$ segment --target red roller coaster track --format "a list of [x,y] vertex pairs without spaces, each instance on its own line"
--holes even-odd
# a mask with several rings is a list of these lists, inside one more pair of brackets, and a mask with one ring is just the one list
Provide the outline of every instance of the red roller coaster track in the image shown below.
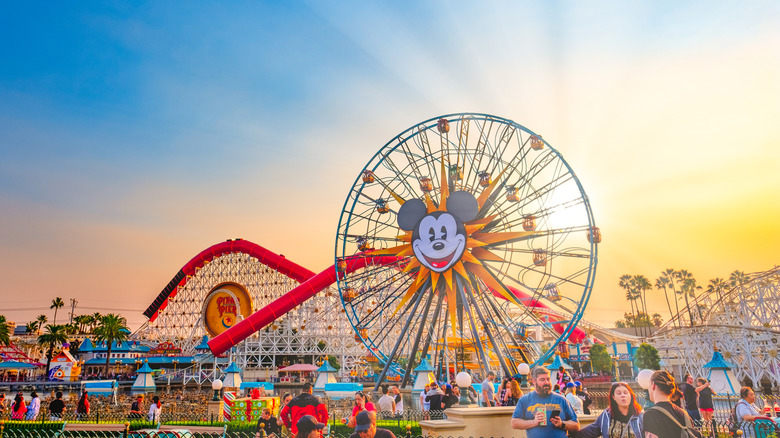
[[[184,286],[190,277],[196,274],[197,270],[215,258],[230,253],[244,253],[256,258],[265,265],[301,283],[300,285],[208,342],[209,347],[214,355],[220,355],[253,334],[331,285],[337,280],[337,271],[334,265],[317,274],[293,262],[254,243],[241,239],[236,239],[216,244],[202,251],[181,268],[144,313],[152,322],[156,319],[159,312],[165,309],[169,299],[176,295],[179,287]],[[369,257],[357,255],[346,260],[347,264],[343,271],[348,273],[372,265],[386,265],[399,262],[397,258],[391,256]],[[536,308],[542,311],[548,307],[520,290],[509,288],[526,306]],[[575,342],[579,342],[587,335],[581,329],[575,329],[569,338]],[[563,333],[564,324],[552,324],[557,333]]]

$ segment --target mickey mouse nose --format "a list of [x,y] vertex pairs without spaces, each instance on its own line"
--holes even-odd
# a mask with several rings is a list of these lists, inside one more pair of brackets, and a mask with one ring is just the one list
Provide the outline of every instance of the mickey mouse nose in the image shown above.
[[444,249],[445,245],[441,242],[437,242],[432,245],[434,250],[440,251],[440,250]]

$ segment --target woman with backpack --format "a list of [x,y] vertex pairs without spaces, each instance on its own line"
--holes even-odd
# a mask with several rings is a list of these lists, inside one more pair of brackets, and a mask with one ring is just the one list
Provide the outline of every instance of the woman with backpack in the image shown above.
[[647,410],[642,417],[644,438],[691,437],[702,438],[701,433],[695,429],[692,421],[687,412],[671,401],[680,396],[680,391],[672,375],[664,369],[653,373],[651,377],[649,390],[650,400],[654,402],[655,406]]
[[609,407],[603,411],[595,421],[578,432],[571,433],[576,438],[643,438],[639,417],[642,410],[632,389],[625,382],[616,382],[611,385],[609,396]]

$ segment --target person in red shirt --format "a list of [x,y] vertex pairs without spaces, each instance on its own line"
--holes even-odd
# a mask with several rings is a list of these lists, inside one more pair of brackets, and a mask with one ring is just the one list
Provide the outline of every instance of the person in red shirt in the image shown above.
[[320,402],[319,398],[313,395],[313,387],[311,383],[306,383],[303,388],[303,392],[291,400],[282,410],[280,415],[286,427],[291,431],[294,436],[297,432],[297,424],[300,419],[307,415],[311,415],[315,417],[318,422],[326,423],[329,417],[326,405]]

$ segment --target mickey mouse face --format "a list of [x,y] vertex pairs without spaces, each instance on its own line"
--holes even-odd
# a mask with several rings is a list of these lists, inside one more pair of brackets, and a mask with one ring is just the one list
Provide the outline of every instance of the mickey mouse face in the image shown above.
[[455,191],[447,198],[447,211],[435,211],[429,214],[423,201],[416,199],[405,202],[401,207],[398,214],[398,223],[400,228],[412,232],[412,247],[415,255],[419,262],[433,271],[439,273],[445,272],[458,262],[465,251],[466,243],[466,233],[464,223],[474,219],[478,213],[478,205],[476,200],[470,193],[463,191]]

